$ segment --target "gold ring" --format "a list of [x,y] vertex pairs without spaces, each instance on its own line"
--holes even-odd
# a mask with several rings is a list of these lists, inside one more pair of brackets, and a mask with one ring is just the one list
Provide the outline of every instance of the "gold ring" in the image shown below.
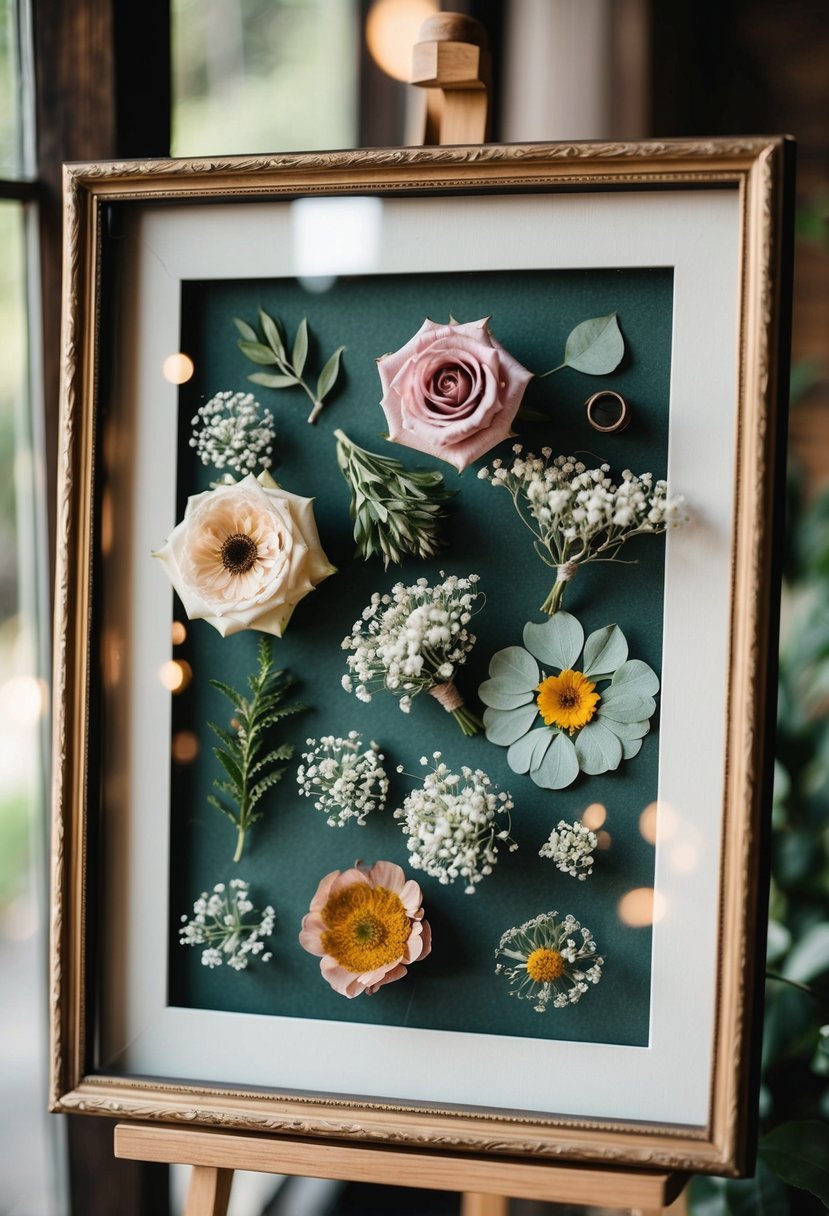
[[[631,414],[630,407],[622,395],[612,390],[602,390],[591,395],[586,402],[587,417],[590,424],[596,431],[603,433],[610,433],[621,432],[629,425]],[[619,417],[613,418],[610,410],[611,402],[615,402]]]

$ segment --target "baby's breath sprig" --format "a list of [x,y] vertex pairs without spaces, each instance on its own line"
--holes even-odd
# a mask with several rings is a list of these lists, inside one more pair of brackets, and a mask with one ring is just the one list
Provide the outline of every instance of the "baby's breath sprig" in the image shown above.
[[324,736],[318,741],[309,738],[305,741],[310,750],[303,754],[297,773],[298,790],[303,796],[316,799],[315,808],[326,813],[328,826],[344,827],[349,819],[355,819],[358,825],[365,825],[367,815],[372,811],[384,808],[390,782],[383,767],[384,756],[373,741],[364,750],[361,735],[352,730],[346,738]]
[[517,444],[512,448],[516,458],[508,469],[499,458],[479,471],[478,476],[508,490],[521,520],[535,537],[534,550],[545,564],[556,569],[556,581],[540,610],[552,616],[560,608],[565,588],[583,565],[596,560],[615,560],[623,545],[635,536],[660,534],[684,521],[682,496],[668,497],[667,483],[646,472],[638,476],[624,469],[619,485],[612,483],[607,463],[591,470],[573,456],[557,456],[551,463],[552,449],[544,448],[539,458]]
[[464,663],[476,640],[467,628],[480,595],[476,590],[479,576],[471,573],[468,577],[445,576],[444,581],[431,587],[424,577],[409,587],[398,581],[387,594],[374,593],[352,631],[341,643],[342,649],[351,652],[346,661],[350,672],[342,677],[342,687],[363,702],[370,702],[374,692],[385,689],[400,698],[400,710],[408,714],[414,697],[424,691],[431,695],[455,718],[465,735],[473,735],[481,729],[482,723],[465,705],[454,684],[456,670]]
[[495,953],[496,957],[509,959],[511,964],[497,963],[495,973],[504,975],[511,987],[508,995],[521,999],[535,1000],[535,1012],[544,1013],[549,1004],[561,1008],[577,1003],[588,990],[590,984],[599,984],[605,960],[598,955],[596,943],[589,929],[585,928],[569,913],[559,922],[557,911],[549,911],[503,933]]
[[593,854],[598,844],[596,834],[577,819],[573,824],[561,819],[539,851],[539,856],[551,859],[559,870],[583,881],[592,874]]
[[313,404],[307,422],[314,423],[323,407],[324,399],[334,387],[339,374],[341,357],[346,347],[338,347],[323,366],[313,390],[303,378],[309,348],[309,328],[307,318],[303,318],[298,326],[289,357],[281,321],[259,309],[259,321],[264,341],[250,325],[237,317],[233,320],[241,336],[238,345],[243,354],[254,363],[261,366],[275,366],[278,373],[259,372],[249,375],[248,379],[259,385],[277,390],[298,386],[304,391]]
[[284,744],[264,752],[265,736],[269,729],[284,718],[305,709],[304,705],[297,702],[285,704],[285,698],[295,682],[285,671],[273,669],[269,641],[262,637],[258,648],[258,670],[247,677],[251,695],[250,699],[223,682],[213,679],[209,682],[233,704],[234,714],[230,731],[209,721],[209,726],[223,745],[212,750],[225,772],[224,779],[214,779],[213,786],[219,792],[208,796],[208,801],[230,819],[237,831],[237,841],[233,861],[238,862],[243,854],[247,830],[262,817],[261,797],[283,777],[287,765],[278,762],[290,760],[294,752],[293,744]]
[[251,393],[232,392],[228,390],[219,392],[199,407],[191,422],[193,428],[189,444],[196,452],[203,465],[237,472],[242,477],[271,467],[275,433],[272,413],[262,408]]
[[[444,886],[460,878],[466,881],[465,893],[474,894],[476,886],[491,872],[498,859],[498,850],[505,846],[511,853],[519,847],[510,836],[513,802],[510,793],[498,790],[486,773],[463,766],[458,774],[452,773],[437,751],[433,755],[434,767],[424,778],[421,786],[407,795],[401,808],[393,812],[407,838],[411,867],[438,879]],[[425,755],[420,762],[425,767],[429,762]]]
[[400,564],[407,553],[425,559],[435,556],[439,546],[437,530],[444,513],[443,503],[455,494],[445,488],[442,474],[438,471],[422,469],[410,470],[394,458],[370,452],[355,443],[340,429],[333,431],[337,441],[337,462],[351,490],[350,515],[354,523],[354,536],[358,553],[367,559],[375,554],[382,556],[385,569],[392,562]]
[[228,884],[216,883],[211,893],[204,891],[194,903],[192,920],[182,914],[182,926],[179,930],[179,944],[187,946],[203,946],[201,960],[203,965],[212,969],[225,963],[236,971],[246,970],[252,958],[264,963],[271,961],[272,953],[265,950],[264,940],[272,934],[275,923],[274,907],[268,906],[261,913],[256,910],[249,897],[249,883],[236,877]]

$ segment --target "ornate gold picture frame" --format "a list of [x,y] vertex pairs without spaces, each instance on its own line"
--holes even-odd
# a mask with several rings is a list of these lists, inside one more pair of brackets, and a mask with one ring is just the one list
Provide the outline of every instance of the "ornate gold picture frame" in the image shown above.
[[[791,144],[783,138],[611,145],[517,145],[75,165],[66,168],[64,336],[55,651],[51,1105],[55,1110],[474,1154],[723,1173],[745,1171],[752,1155],[763,944],[784,417]],[[646,600],[663,633],[660,725],[651,745],[659,782],[646,821],[620,823],[619,832],[644,836],[653,879],[640,888],[638,957],[645,958],[638,1021],[624,1030],[601,1024],[602,985],[584,999],[595,1010],[589,1033],[549,1013],[480,1029],[452,1011],[451,957],[436,958],[435,1003],[415,1019],[383,1016],[383,993],[348,1004],[348,1017],[297,1005],[269,1015],[266,992],[251,989],[251,1005],[212,1003],[177,975],[172,930],[194,896],[172,877],[170,839],[188,817],[187,785],[170,787],[170,692],[154,678],[159,663],[172,661],[169,587],[162,598],[150,554],[176,522],[182,413],[193,405],[167,357],[187,352],[203,285],[286,282],[320,295],[338,281],[354,287],[350,316],[366,301],[365,343],[345,353],[345,370],[383,355],[372,332],[383,288],[397,313],[441,285],[487,312],[487,293],[502,292],[492,331],[503,336],[540,323],[536,301],[570,285],[589,300],[635,277],[643,317],[658,313],[664,337],[664,454],[669,481],[686,499],[690,522],[668,541],[659,576],[626,572],[629,605]],[[625,467],[626,443],[647,441],[646,401],[629,400],[623,379],[607,377],[606,390],[623,405],[625,428],[594,424],[591,449]],[[571,400],[551,398],[548,430],[594,401],[597,385],[572,380]],[[275,961],[295,947],[299,925],[281,924],[277,897]],[[349,380],[317,425],[345,425]],[[625,367],[649,380],[644,347],[631,339]],[[319,434],[305,428],[317,462],[337,469]],[[496,551],[491,559],[509,581],[515,555]],[[298,243],[300,204],[314,239]],[[451,485],[461,499],[475,472]],[[485,885],[469,906],[485,907]],[[520,848],[511,880],[520,887]]]

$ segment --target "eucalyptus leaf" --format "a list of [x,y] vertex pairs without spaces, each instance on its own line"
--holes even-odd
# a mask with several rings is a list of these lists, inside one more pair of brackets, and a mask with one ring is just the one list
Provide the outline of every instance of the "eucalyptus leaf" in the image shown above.
[[816,1120],[799,1120],[784,1123],[771,1131],[760,1141],[759,1154],[761,1161],[780,1178],[790,1185],[810,1192],[818,1197],[825,1205],[829,1206],[829,1124]]
[[643,738],[637,739],[622,739],[622,755],[625,760],[633,759],[639,752],[643,744]]
[[496,677],[485,681],[479,686],[478,695],[484,704],[493,708],[506,710],[516,708],[533,701],[534,695],[532,690],[516,691],[513,683],[507,678],[500,678]]
[[485,711],[483,719],[487,740],[501,746],[508,746],[512,744],[528,731],[538,715],[535,703],[531,705],[510,710],[501,710],[489,708]]
[[346,348],[340,345],[325,364],[319,376],[316,391],[316,398],[321,401],[330,392],[337,380],[339,373],[341,355]]
[[594,719],[581,729],[575,739],[575,750],[581,770],[590,775],[597,775],[617,768],[623,756],[623,745],[617,736],[599,721]]
[[535,690],[540,680],[539,668],[532,656],[522,647],[511,646],[498,651],[492,658],[489,665],[489,673],[491,677],[511,680],[514,691],[524,691]]
[[283,363],[286,359],[286,352],[278,320],[271,317],[260,308],[259,315],[260,324],[267,342],[278,356]]
[[256,373],[248,375],[247,379],[257,384],[274,389],[282,389],[298,384],[296,377],[280,374]]
[[256,341],[251,341],[239,340],[238,346],[242,353],[253,362],[262,365],[276,365],[277,359],[273,351],[268,347]]
[[590,634],[585,643],[582,669],[584,674],[590,677],[602,674],[614,673],[628,657],[628,645],[624,635],[617,625],[611,624]]
[[555,735],[547,726],[533,729],[510,746],[507,752],[507,761],[512,771],[521,774],[529,772],[531,768],[538,768]]
[[545,789],[563,789],[570,785],[579,774],[579,764],[574,744],[565,734],[560,732],[554,738],[550,746],[546,751],[540,764],[535,768],[530,770],[530,775],[535,784]]
[[584,639],[584,631],[578,620],[573,616],[563,611],[558,611],[542,624],[529,622],[524,626],[523,639],[526,647],[541,663],[548,664],[563,670],[573,667],[580,653]]
[[240,318],[234,318],[234,323],[243,339],[249,342],[258,343],[258,338],[256,332],[252,327]]
[[[650,723],[646,720],[631,722],[619,722],[609,718],[602,718],[603,724],[622,740],[633,740],[642,738],[650,732]],[[602,717],[600,706],[597,715]]]
[[618,696],[612,699],[609,693],[613,690],[608,690],[607,695],[602,698],[597,711],[598,716],[623,723],[631,723],[645,721],[651,717],[655,711],[655,703],[652,698],[633,695],[627,696]]
[[624,689],[624,691],[653,697],[658,691],[660,686],[659,680],[652,668],[646,663],[638,659],[629,659],[617,669],[612,678],[612,687],[616,690]]
[[594,318],[582,322],[572,330],[566,342],[563,362],[567,366],[590,375],[603,375],[612,372],[620,363],[624,354],[624,342],[617,320],[617,314],[613,313],[607,316]]
[[304,370],[308,352],[308,325],[307,318],[303,318],[298,327],[294,341],[292,355],[292,364],[293,370],[297,377],[301,377]]

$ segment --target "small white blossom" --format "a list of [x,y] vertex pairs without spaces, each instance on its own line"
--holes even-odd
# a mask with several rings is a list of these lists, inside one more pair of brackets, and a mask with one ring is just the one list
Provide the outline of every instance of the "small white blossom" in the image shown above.
[[[401,808],[393,812],[408,840],[407,844],[412,868],[422,870],[445,885],[462,878],[466,883],[466,893],[473,894],[478,883],[491,872],[498,859],[498,850],[503,847],[513,852],[518,846],[510,837],[512,801],[510,794],[499,791],[484,772],[463,766],[459,774],[453,774],[441,759],[441,752],[434,752],[434,768],[424,777],[422,785],[407,795]],[[420,763],[425,766],[430,762],[423,756]]]
[[[270,905],[261,913],[257,912],[249,898],[249,883],[236,877],[229,884],[229,894],[224,883],[217,883],[211,893],[203,892],[195,902],[193,919],[182,916],[182,926],[179,930],[180,945],[204,947],[201,960],[203,965],[212,969],[225,963],[237,972],[246,969],[251,959],[258,957],[261,962],[270,961],[272,954],[264,951],[263,941],[272,934],[275,923],[275,911]],[[243,919],[249,912],[254,915],[247,923]]]
[[352,652],[347,657],[349,690],[352,682],[358,699],[368,702],[374,692],[385,689],[399,698],[401,711],[408,714],[414,697],[425,690],[440,700],[449,692],[454,695],[445,704],[466,734],[474,734],[481,724],[455,698],[452,676],[464,662],[476,639],[467,627],[480,596],[476,589],[479,577],[471,574],[465,577],[443,576],[443,582],[430,586],[424,577],[409,587],[398,581],[387,595],[374,594],[350,633],[341,643],[343,650]]
[[314,804],[317,809],[326,813],[328,826],[343,827],[349,819],[355,819],[359,825],[364,825],[369,812],[383,808],[388,792],[389,782],[383,766],[384,756],[373,741],[365,750],[359,732],[351,731],[345,739],[326,735],[318,741],[311,739],[306,740],[309,751],[303,754],[297,773],[298,789],[303,796],[316,799]]
[[189,446],[195,448],[202,464],[221,470],[232,470],[243,476],[271,466],[275,433],[272,413],[259,405],[251,393],[222,391],[200,406],[192,420],[192,431]]
[[539,856],[553,860],[559,870],[583,881],[592,873],[593,853],[597,847],[597,836],[577,819],[573,824],[561,819],[539,851]]
[[590,932],[569,914],[559,921],[557,911],[549,911],[503,933],[494,955],[510,960],[509,964],[498,962],[495,973],[504,975],[510,986],[509,996],[535,1001],[534,1010],[543,1014],[551,1003],[554,1008],[562,1008],[579,1001],[588,990],[589,984],[599,984],[605,960],[597,954],[597,946]]

